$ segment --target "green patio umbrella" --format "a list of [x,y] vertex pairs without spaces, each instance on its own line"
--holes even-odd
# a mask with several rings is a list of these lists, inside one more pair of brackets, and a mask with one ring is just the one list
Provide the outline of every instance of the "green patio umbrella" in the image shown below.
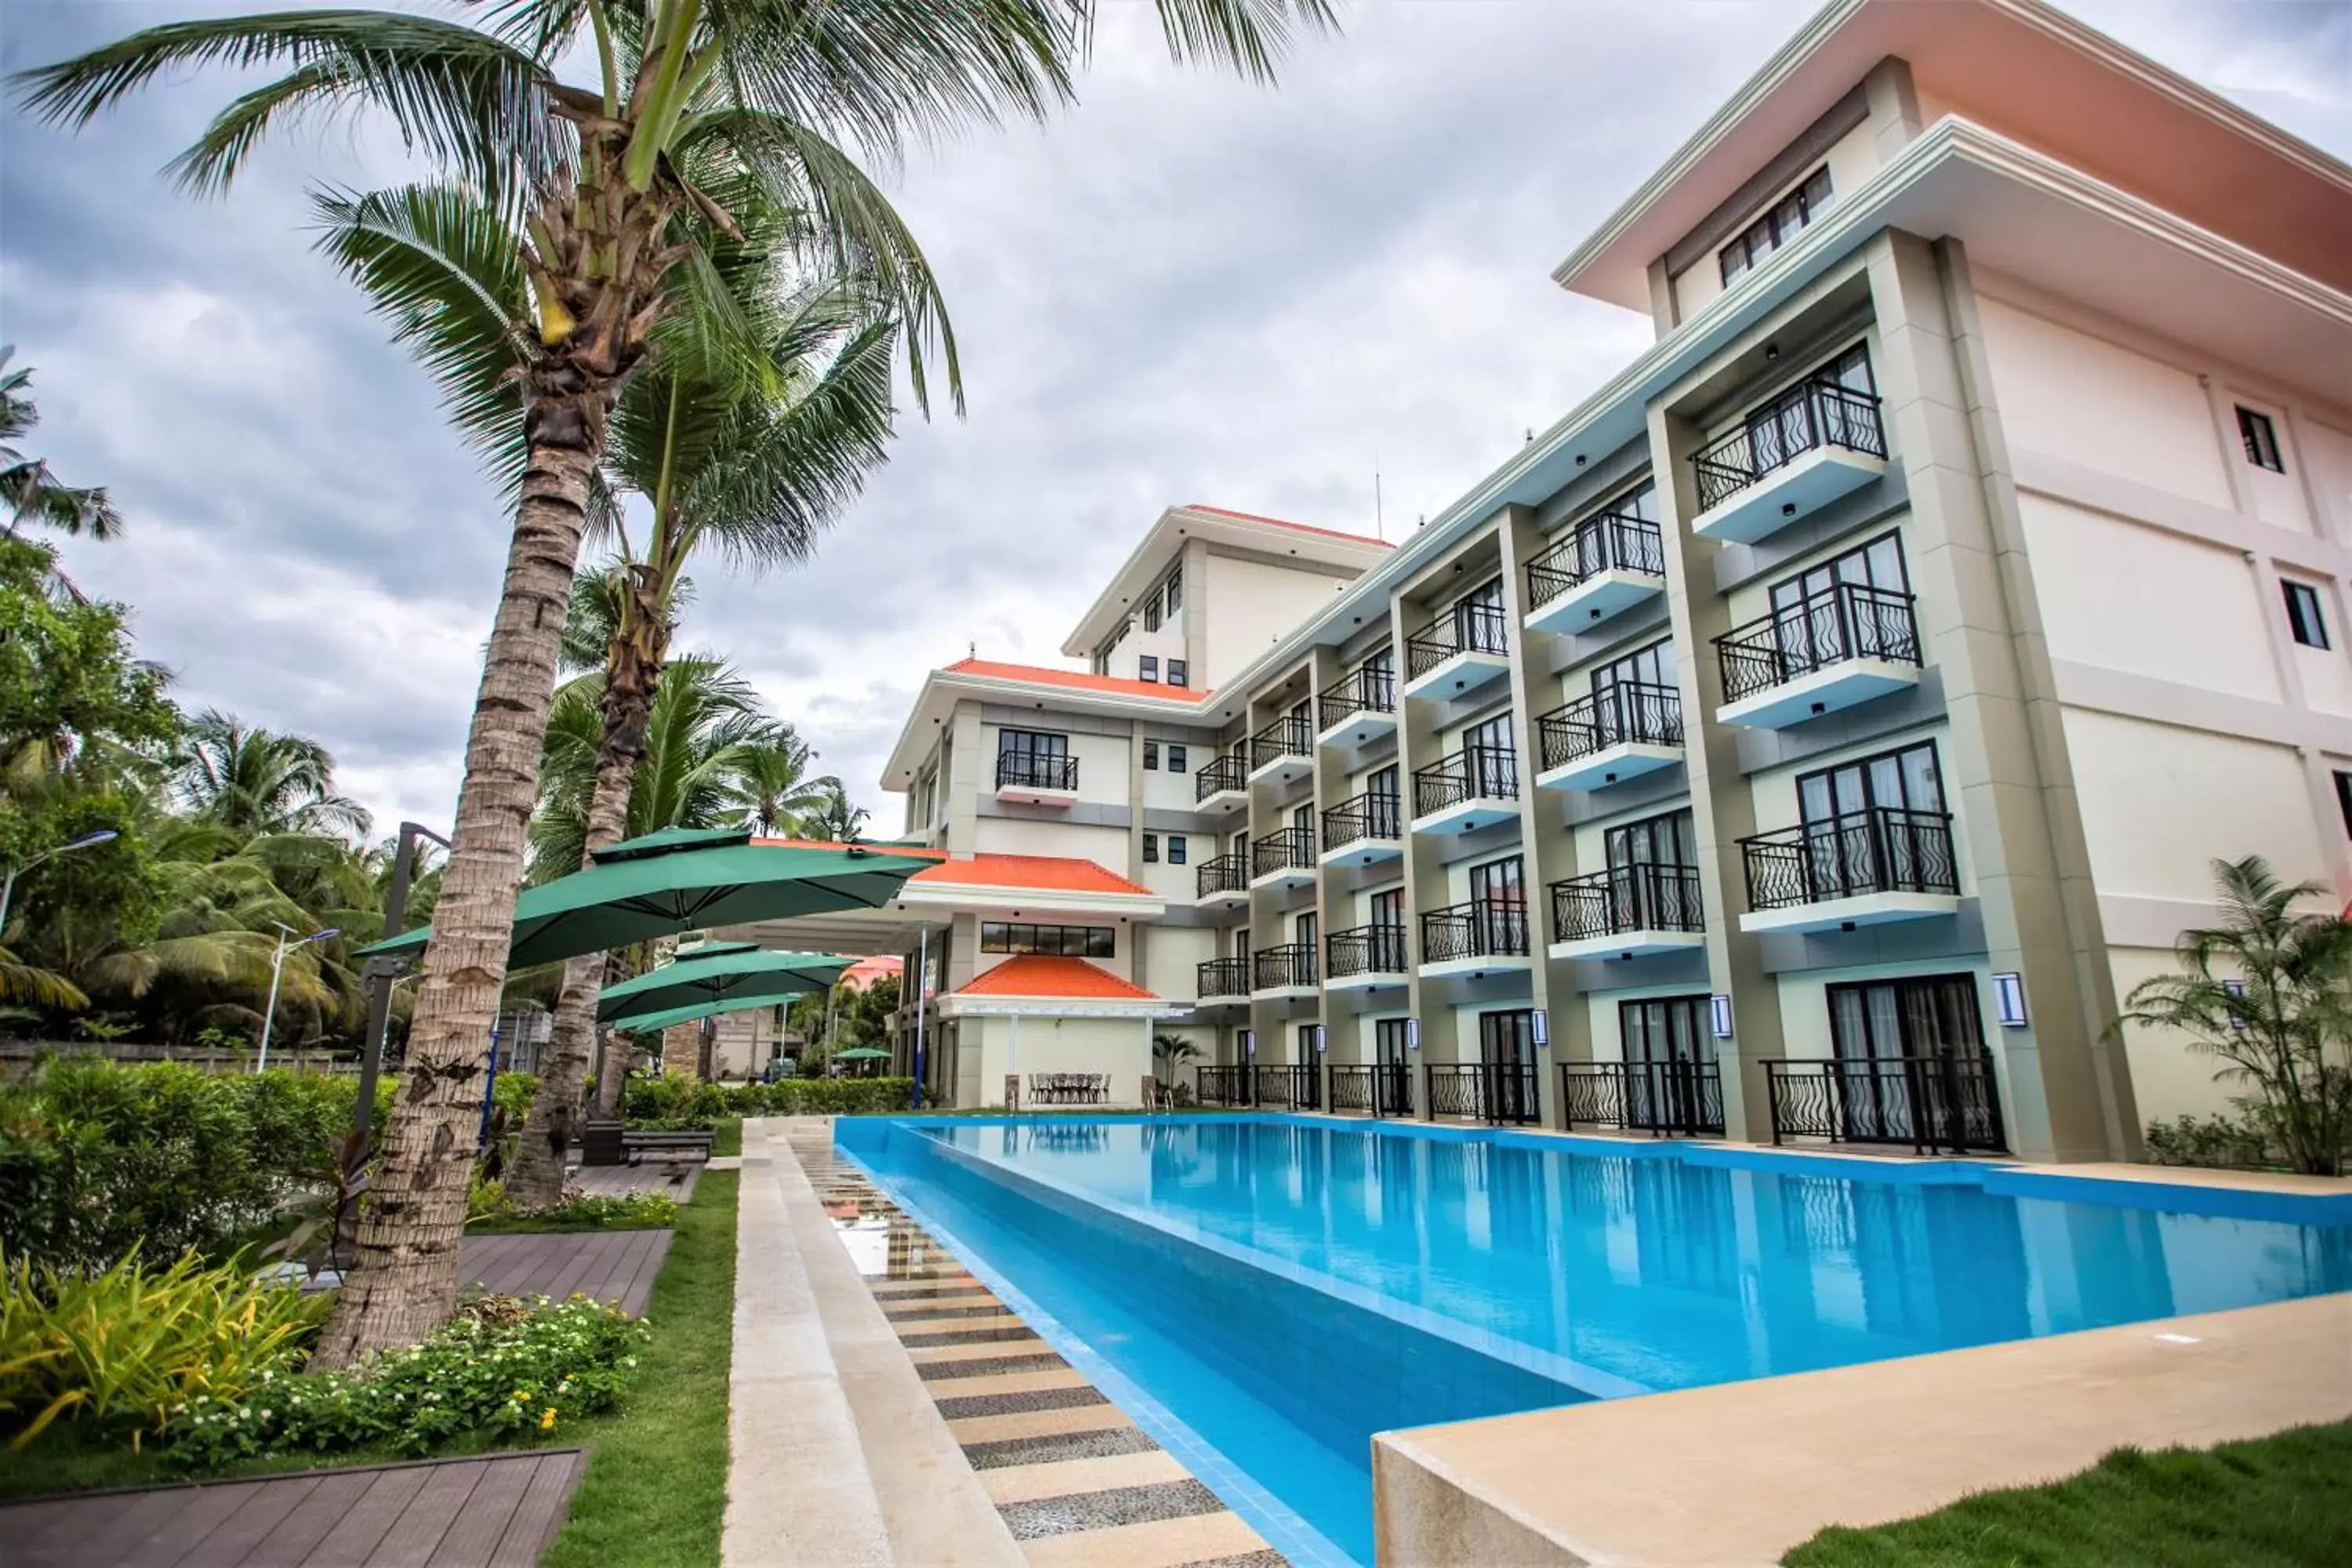
[[627,1013],[609,1020],[611,1026],[617,1031],[644,1035],[659,1032],[678,1024],[785,1003],[808,993],[805,988],[778,988],[662,1009]]
[[[753,839],[747,829],[670,829],[616,844],[594,854],[595,865],[524,891],[518,901],[508,963],[515,969],[541,964],[694,930],[880,905],[898,896],[908,878],[936,863],[936,857]],[[431,931],[429,925],[359,951],[362,956],[420,952]]]
[[856,1047],[835,1053],[835,1060],[874,1060],[887,1059],[892,1053],[878,1048],[867,1047]]
[[719,942],[679,952],[673,963],[603,989],[598,1005],[598,1021],[606,1023],[625,1014],[649,1012],[724,999],[733,995],[772,992],[789,986],[800,992],[827,990],[854,960],[827,954],[772,951],[749,942]]

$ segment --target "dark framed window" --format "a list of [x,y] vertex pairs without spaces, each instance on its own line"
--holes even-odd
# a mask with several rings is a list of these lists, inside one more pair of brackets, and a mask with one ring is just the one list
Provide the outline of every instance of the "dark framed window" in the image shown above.
[[1188,859],[1188,841],[1185,836],[1171,834],[1167,837],[1167,861],[1172,865],[1184,865]]
[[1159,586],[1155,585],[1144,601],[1142,608],[1142,628],[1148,632],[1159,630],[1162,623],[1161,596]]
[[1801,819],[1807,824],[1832,823],[1840,816],[1872,808],[1939,814],[1945,809],[1933,742],[1922,742],[1799,776],[1797,785]]
[[2273,420],[2267,415],[2239,405],[2234,410],[2246,459],[2251,464],[2275,472],[2284,472],[2284,465]]
[[1705,994],[1623,1002],[1618,1005],[1622,1059],[1632,1063],[1704,1064],[1717,1061],[1717,1044],[1709,1026],[1709,997]]
[[981,929],[981,952],[991,953],[1031,954],[1108,959],[1115,955],[1115,931],[1113,928],[1076,927],[1010,922],[982,922]]
[[1167,746],[1165,753],[1165,771],[1183,774],[1187,770],[1187,749],[1184,744],[1171,743]]
[[1183,584],[1182,571],[1181,564],[1166,580],[1164,591],[1165,611],[1172,617],[1183,605],[1182,589]]
[[1167,662],[1166,683],[1173,687],[1183,688],[1188,686],[1189,679],[1188,664],[1185,659],[1171,658]]
[[2325,649],[2330,647],[2319,594],[2311,584],[2284,578],[2282,584],[2287,616],[2294,639],[2304,646]]
[[1138,658],[1138,677],[1140,681],[1157,683],[1159,679],[1159,658],[1155,656],[1142,655]]
[[2333,773],[2339,807],[2345,825],[2347,837],[2352,837],[2352,773],[2337,771]]
[[1986,1056],[1974,975],[1960,973],[1874,983],[1833,984],[1825,988],[1833,1049],[1838,1060],[1857,1061],[1932,1058],[1948,1049],[1969,1060]]
[[1833,204],[1833,193],[1829,173],[1825,165],[1815,170],[1793,191],[1775,204],[1718,252],[1722,281],[1727,287],[1787,245]]
[[1142,858],[1145,863],[1158,863],[1160,859],[1160,838],[1158,834],[1148,832],[1142,835]]
[[1039,757],[1061,757],[1068,754],[1068,738],[1066,734],[1004,729],[1000,731],[1000,754]]
[[1160,743],[1155,741],[1146,741],[1143,744],[1142,766],[1147,771],[1157,771],[1160,767]]
[[1696,862],[1692,811],[1684,809],[1609,828],[1604,832],[1604,847],[1608,868],[1613,870],[1639,866],[1695,867]]

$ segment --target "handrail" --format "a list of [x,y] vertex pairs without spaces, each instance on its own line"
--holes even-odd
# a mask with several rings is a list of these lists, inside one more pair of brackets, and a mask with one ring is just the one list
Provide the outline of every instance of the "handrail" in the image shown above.
[[1539,1118],[1537,1067],[1532,1063],[1424,1063],[1430,1118],[1448,1116],[1501,1124],[1533,1125]]
[[1055,754],[1013,752],[1000,752],[996,766],[996,785],[1075,791],[1077,786],[1077,757],[1074,754]]
[[1878,892],[1910,892],[1957,895],[1959,890],[1948,814],[1884,807],[1869,807],[1742,839],[1749,909],[1761,911]]
[[1196,898],[1203,899],[1223,893],[1247,892],[1250,879],[1246,856],[1238,850],[1201,863],[1196,871]]
[[1567,942],[1645,931],[1696,932],[1705,930],[1700,877],[1696,868],[1657,864],[1628,864],[1550,884],[1556,941]]
[[1809,451],[1832,445],[1884,459],[1887,455],[1877,397],[1823,376],[1799,384],[1749,413],[1739,426],[1696,453],[1692,458],[1699,510],[1704,513]]
[[1499,655],[1507,653],[1507,620],[1501,606],[1461,600],[1407,637],[1408,678],[1416,679],[1458,654],[1470,650]]
[[1541,606],[1603,572],[1614,569],[1663,577],[1664,558],[1659,524],[1627,512],[1604,511],[1581,521],[1561,539],[1526,563],[1529,606]]
[[1579,1123],[1648,1131],[1654,1134],[1723,1134],[1726,1131],[1720,1068],[1717,1062],[1669,1061],[1559,1063],[1562,1130],[1571,1130]]
[[1251,954],[1253,991],[1311,985],[1317,984],[1317,953],[1312,943],[1296,942],[1259,949]]
[[1318,697],[1318,726],[1326,731],[1364,711],[1392,713],[1395,707],[1395,676],[1392,668],[1366,665],[1357,668],[1322,690]]
[[1525,955],[1529,952],[1527,911],[1524,903],[1489,900],[1470,901],[1421,913],[1421,962],[1425,964],[1467,958]]
[[1245,1106],[1252,1104],[1253,1075],[1251,1067],[1245,1064],[1196,1064],[1196,1098],[1202,1105]]
[[1685,742],[1679,689],[1657,683],[1627,681],[1598,689],[1586,697],[1538,717],[1537,725],[1541,768],[1548,772],[1618,744],[1635,743],[1678,747]]
[[1223,791],[1246,789],[1248,768],[1238,748],[1235,752],[1220,754],[1201,767],[1195,774],[1196,804]]
[[1516,753],[1510,747],[1475,743],[1441,758],[1433,766],[1414,771],[1415,816],[1426,816],[1472,799],[1517,799],[1518,788]]
[[1401,803],[1398,795],[1368,792],[1350,797],[1322,813],[1322,846],[1328,851],[1365,839],[1392,839],[1401,837]]
[[1320,1110],[1320,1067],[1315,1063],[1254,1064],[1253,1104],[1267,1109]]
[[1333,979],[1366,973],[1402,973],[1407,967],[1407,929],[1402,925],[1371,924],[1327,933],[1327,974]]
[[1250,769],[1254,771],[1286,756],[1307,757],[1312,754],[1313,739],[1308,723],[1303,716],[1285,715],[1250,737]]
[[2006,1146],[1993,1065],[1989,1054],[1978,1048],[1906,1057],[1802,1061],[1764,1059],[1772,1140],[1776,1145],[1788,1137],[1819,1137],[1839,1142],[1908,1144],[1917,1152],[2000,1151]]
[[1200,998],[1247,996],[1249,990],[1248,960],[1244,957],[1222,957],[1201,962],[1196,968],[1196,996]]
[[1253,877],[1262,877],[1290,869],[1312,870],[1316,863],[1312,831],[1300,826],[1277,829],[1252,842],[1250,848]]
[[1715,638],[1726,701],[1735,701],[1785,683],[1805,674],[1854,658],[1868,658],[1914,665],[1923,663],[1912,595],[1855,584],[1836,583]]

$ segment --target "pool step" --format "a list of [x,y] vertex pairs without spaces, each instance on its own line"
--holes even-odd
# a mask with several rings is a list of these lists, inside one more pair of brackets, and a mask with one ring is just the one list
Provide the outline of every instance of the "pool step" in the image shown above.
[[829,1121],[789,1121],[785,1141],[827,1207],[889,1220],[887,1273],[867,1276],[867,1284],[967,1458],[1033,1568],[1287,1568],[1287,1560],[1112,1403],[852,1165],[835,1155]]

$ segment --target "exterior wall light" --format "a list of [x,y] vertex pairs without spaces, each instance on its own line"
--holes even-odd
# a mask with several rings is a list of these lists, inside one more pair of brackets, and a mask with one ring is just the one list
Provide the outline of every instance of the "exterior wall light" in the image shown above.
[[1732,1037],[1733,1028],[1731,1000],[1727,994],[1716,994],[1710,996],[1712,1032],[1717,1039],[1728,1039]]
[[1997,1020],[2002,1027],[2023,1028],[2029,1024],[2024,990],[2021,974],[2013,972],[1995,973],[1991,978]]

